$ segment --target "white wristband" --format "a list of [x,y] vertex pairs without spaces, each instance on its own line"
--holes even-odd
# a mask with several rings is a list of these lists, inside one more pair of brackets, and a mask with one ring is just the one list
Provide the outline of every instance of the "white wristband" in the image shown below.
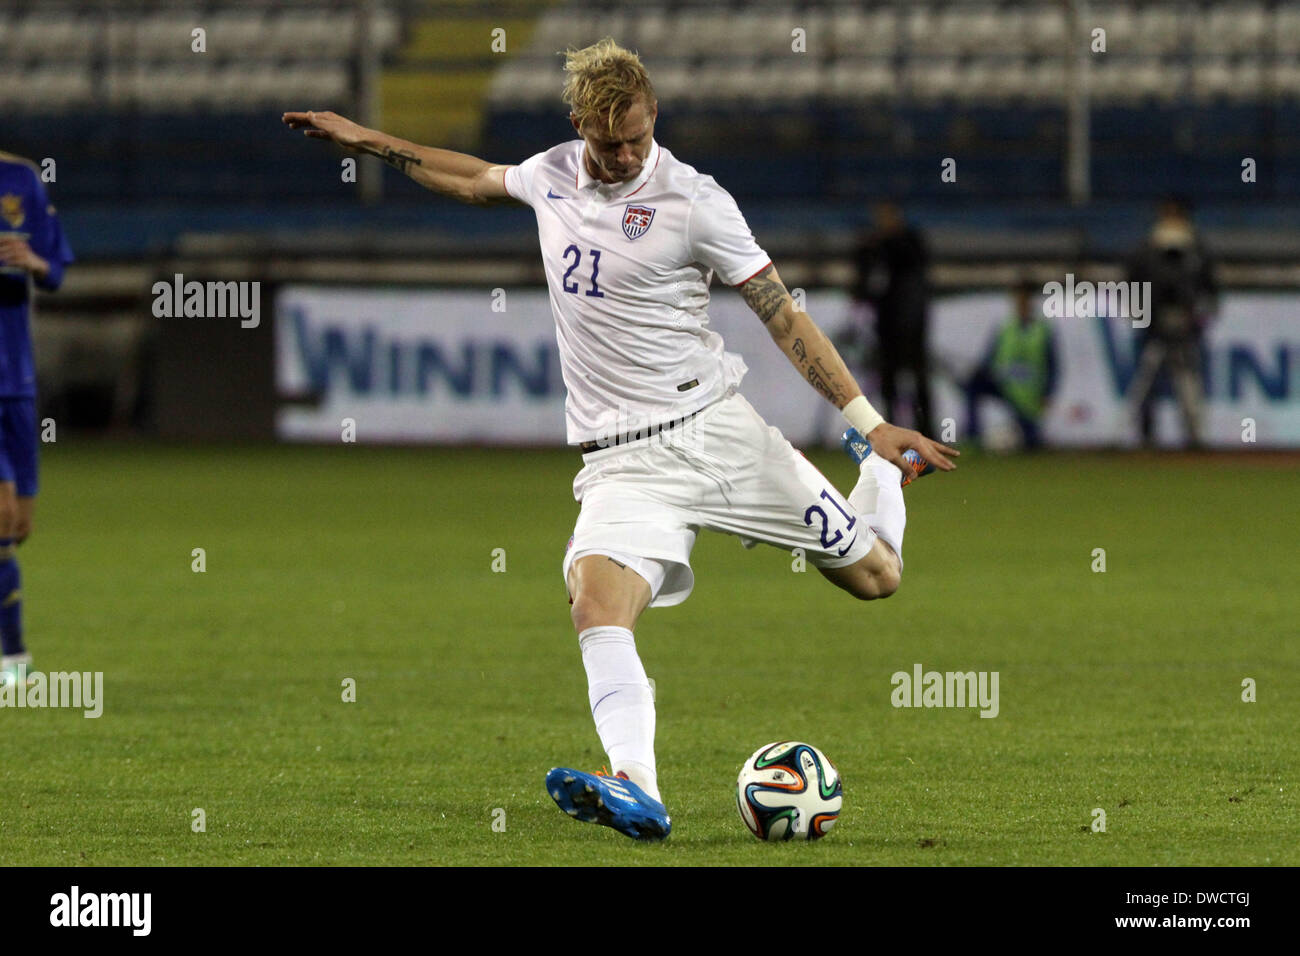
[[846,404],[842,410],[843,418],[864,437],[885,420],[871,405],[864,396],[859,395]]

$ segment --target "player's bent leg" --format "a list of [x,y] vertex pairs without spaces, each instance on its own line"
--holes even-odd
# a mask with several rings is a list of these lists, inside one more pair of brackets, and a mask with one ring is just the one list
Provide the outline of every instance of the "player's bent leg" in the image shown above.
[[861,600],[875,600],[889,597],[897,591],[901,582],[901,563],[892,548],[878,537],[869,552],[854,564],[833,568],[820,568],[821,573],[831,582]]

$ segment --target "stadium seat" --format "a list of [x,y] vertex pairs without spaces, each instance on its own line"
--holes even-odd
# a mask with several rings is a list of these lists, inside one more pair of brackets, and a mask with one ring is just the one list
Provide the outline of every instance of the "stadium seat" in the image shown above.
[[[443,125],[430,131],[401,114],[401,125],[439,140],[441,130],[476,130],[482,97],[481,151],[512,162],[572,135],[558,97],[564,76],[556,51],[610,34],[640,50],[652,72],[661,103],[661,137],[693,160],[734,163],[733,144],[757,151],[775,144],[776,155],[738,174],[740,186],[791,198],[818,182],[838,196],[860,198],[875,190],[944,199],[933,167],[936,156],[959,158],[961,195],[1012,198],[1043,187],[1059,190],[1065,123],[1065,13],[1059,4],[986,0],[933,0],[913,4],[823,0],[810,7],[777,0],[743,14],[698,0],[650,0],[645,4],[565,0],[544,6],[522,32],[512,25],[510,54],[485,65],[421,6],[380,2],[373,26],[391,73],[404,83],[382,82],[387,120],[393,89]],[[86,141],[104,173],[96,182],[68,186],[81,195],[112,196],[117,184],[145,195],[150,183],[139,171],[148,116],[176,124],[178,112],[202,111],[204,122],[175,134],[186,169],[176,190],[197,198],[205,181],[215,201],[303,189],[300,176],[271,160],[244,168],[222,159],[208,130],[254,154],[265,144],[231,132],[234,123],[271,117],[289,101],[351,110],[355,11],[332,0],[286,6],[270,0],[245,0],[235,7],[196,1],[173,9],[158,1],[120,5],[98,31],[32,3],[0,21],[0,108],[28,131],[47,109],[62,115],[42,136],[54,143]],[[1190,14],[1175,0],[1138,5],[1099,1],[1090,5],[1092,19],[1108,31],[1108,53],[1089,58],[1097,192],[1134,201],[1175,185],[1194,193],[1224,190],[1223,163],[1254,148],[1271,189],[1295,189],[1296,146],[1285,135],[1289,105],[1300,99],[1300,8],[1258,0],[1199,6]],[[454,103],[421,98],[422,71],[441,56]],[[477,36],[480,2],[465,0],[456,25]],[[209,54],[197,59],[190,49],[189,23],[207,29]],[[798,139],[814,161],[785,155],[780,144]],[[807,53],[792,54],[790,30],[807,30]],[[106,75],[91,69],[106,49],[111,54]],[[92,116],[107,102],[111,115],[96,125]],[[996,174],[1010,163],[1020,172],[1014,180]],[[1189,143],[1200,143],[1201,159],[1189,161]],[[417,64],[406,77],[397,67],[409,57]],[[1146,164],[1115,152],[1121,143]],[[163,176],[172,154],[148,175]],[[1146,171],[1178,167],[1164,179]],[[1274,62],[1265,57],[1270,44],[1282,52]]]
[[1279,53],[1286,56],[1294,56],[1300,53],[1300,9],[1293,5],[1279,4],[1274,15],[1269,33],[1270,41],[1275,44]]
[[879,99],[894,95],[896,89],[896,78],[892,65],[885,61],[864,62],[854,59],[834,61],[827,68],[825,80],[828,93],[835,99]]
[[1064,12],[1060,8],[1048,7],[1035,7],[1021,11],[1022,37],[1027,52],[1045,56],[1059,56],[1066,41],[1066,21]]

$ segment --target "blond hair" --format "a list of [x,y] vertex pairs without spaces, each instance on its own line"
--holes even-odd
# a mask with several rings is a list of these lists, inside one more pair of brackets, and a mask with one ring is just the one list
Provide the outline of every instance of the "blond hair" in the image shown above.
[[610,36],[582,49],[564,51],[566,78],[562,98],[569,106],[580,127],[586,126],[589,122],[606,116],[611,137],[637,98],[643,98],[648,109],[656,103],[656,97],[647,72],[637,54],[620,46]]

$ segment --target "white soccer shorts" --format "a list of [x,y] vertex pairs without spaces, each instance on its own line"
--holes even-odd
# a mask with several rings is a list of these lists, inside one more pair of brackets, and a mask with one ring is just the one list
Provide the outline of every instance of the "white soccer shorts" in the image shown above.
[[868,553],[877,537],[831,483],[737,392],[704,409],[681,426],[646,439],[584,454],[584,466],[574,480],[574,495],[582,507],[562,566],[565,582],[574,559],[592,553],[611,555],[637,572],[651,584],[651,606],[672,606],[687,600],[695,580],[688,560],[700,528],[736,535],[748,549],[762,542],[790,552],[799,547],[815,567],[830,568],[852,565]]

